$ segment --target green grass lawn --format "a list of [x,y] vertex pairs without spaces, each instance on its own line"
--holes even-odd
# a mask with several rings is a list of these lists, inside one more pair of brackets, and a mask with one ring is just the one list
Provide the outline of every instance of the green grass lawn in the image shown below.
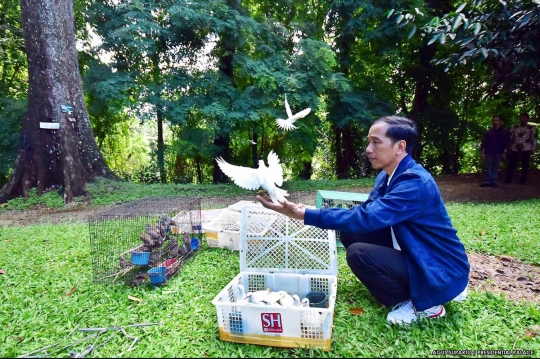
[[[338,291],[334,317],[331,350],[327,352],[317,349],[285,349],[220,341],[216,311],[211,302],[216,295],[240,270],[238,252],[205,247],[163,287],[131,287],[123,285],[106,285],[93,283],[88,224],[70,223],[59,225],[40,225],[20,227],[0,227],[0,308],[0,357],[16,357],[46,346],[60,342],[58,346],[49,350],[53,357],[69,357],[69,350],[83,351],[95,338],[66,349],[61,348],[90,334],[79,332],[79,328],[121,326],[137,323],[162,323],[156,326],[126,329],[127,334],[139,338],[132,351],[128,351],[133,341],[117,331],[108,331],[99,337],[98,344],[116,333],[107,344],[90,353],[88,357],[432,357],[432,350],[526,349],[535,351],[533,357],[540,356],[540,335],[529,339],[525,334],[527,329],[540,324],[540,305],[525,302],[517,303],[489,293],[471,291],[465,303],[447,303],[447,317],[431,321],[423,321],[410,327],[391,326],[385,320],[388,309],[380,306],[354,276],[346,264],[343,250],[339,251]],[[540,227],[539,199],[505,204],[447,204],[454,224],[468,251],[512,255],[524,262],[540,264],[540,255],[537,232]],[[349,314],[349,308],[363,308],[366,314],[358,316]],[[140,298],[142,302],[130,300],[128,296]],[[75,286],[73,293],[66,295]]]

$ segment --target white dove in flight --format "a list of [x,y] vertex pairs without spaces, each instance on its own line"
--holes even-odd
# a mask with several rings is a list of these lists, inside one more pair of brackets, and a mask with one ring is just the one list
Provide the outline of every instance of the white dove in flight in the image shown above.
[[259,168],[252,168],[233,165],[228,163],[220,157],[215,159],[223,173],[233,180],[236,185],[249,190],[255,190],[261,187],[268,192],[268,194],[274,203],[278,204],[285,199],[284,197],[289,195],[286,191],[275,186],[282,186],[283,182],[283,171],[277,155],[272,150],[268,155],[268,166],[267,168],[263,160],[259,160]]
[[307,108],[293,115],[288,103],[285,94],[285,107],[288,118],[285,120],[280,118],[276,119],[276,123],[279,128],[287,131],[289,130],[293,130],[298,128],[293,123],[297,120],[304,117],[310,113],[311,109],[312,108]]

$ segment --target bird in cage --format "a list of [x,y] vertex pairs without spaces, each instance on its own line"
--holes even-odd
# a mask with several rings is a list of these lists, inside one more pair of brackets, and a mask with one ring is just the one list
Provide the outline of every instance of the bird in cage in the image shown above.
[[153,226],[148,223],[146,225],[146,231],[154,241],[160,239],[161,237],[160,229],[155,226]]
[[234,165],[228,163],[220,157],[215,159],[224,174],[231,178],[236,185],[249,190],[257,190],[261,187],[268,192],[269,196],[274,203],[285,200],[285,197],[290,195],[284,190],[276,186],[283,186],[283,171],[278,156],[271,150],[267,158],[269,166],[267,168],[262,158],[259,162],[258,168],[245,167]]
[[187,252],[190,252],[191,250],[191,234],[189,233],[184,233],[183,238],[184,245],[186,249]]
[[267,305],[273,305],[277,304],[279,305],[281,303],[277,303],[282,299],[289,294],[285,291],[282,290],[275,292],[270,292],[264,296],[262,300],[259,300],[263,303]]
[[152,250],[152,248],[150,248],[145,245],[144,245],[140,247],[139,248],[139,252],[151,252]]
[[164,253],[168,253],[167,257],[169,258],[173,258],[178,256],[179,250],[179,245],[177,240],[175,239],[171,239],[169,243],[164,249]]
[[148,248],[153,248],[154,246],[154,241],[148,233],[144,231],[142,231],[140,237],[140,238],[144,245]]
[[238,284],[237,289],[238,287],[238,296],[235,300],[235,302],[244,302],[246,297],[246,294],[244,286],[242,284]]
[[170,231],[171,226],[176,226],[176,222],[172,219],[166,215],[162,215],[160,221],[159,221],[162,226],[164,227],[165,233],[164,235]]
[[149,277],[150,276],[146,273],[144,274],[137,274],[134,278],[129,284],[133,287],[136,287],[144,283]]
[[161,237],[155,240],[154,248],[158,248],[162,246],[167,238],[167,237],[163,236],[165,237]]
[[281,298],[278,301],[279,304],[284,307],[295,307],[300,305],[301,304],[299,296],[296,294],[292,295],[289,294],[285,295]]
[[243,301],[243,303],[258,304],[260,304],[260,301],[256,298],[252,292],[251,292],[247,294]]
[[154,250],[151,254],[149,259],[150,263],[156,264],[157,263],[161,261],[163,256],[163,251],[159,250]]
[[253,292],[249,292],[246,296],[246,299],[251,303],[255,304],[259,304],[265,297],[267,295],[271,292],[269,288],[265,289],[267,290],[262,290]]
[[120,266],[123,270],[124,269],[134,266],[133,265],[130,261],[127,260],[122,256],[119,257]]
[[156,228],[158,228],[161,238],[165,238],[167,234],[168,230],[167,225],[161,222],[159,222],[156,224]]

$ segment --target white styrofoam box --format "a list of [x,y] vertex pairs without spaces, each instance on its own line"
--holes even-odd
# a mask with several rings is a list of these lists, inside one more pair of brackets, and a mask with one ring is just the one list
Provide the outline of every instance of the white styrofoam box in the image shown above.
[[249,201],[243,200],[228,206],[228,209],[232,211],[241,212],[242,208],[248,206],[257,206],[263,208],[262,204],[260,202],[256,201]]
[[[226,248],[232,250],[240,250],[240,225],[241,213],[236,211],[225,209],[217,216],[209,222],[203,224],[203,230],[205,231],[208,247],[215,247]],[[271,221],[277,217],[273,214],[267,214],[265,220]],[[264,227],[259,226],[259,228],[253,227],[252,230],[259,231],[264,230]]]
[[[220,339],[226,341],[282,347],[317,347],[330,351],[333,316],[337,291],[337,258],[335,238],[335,232],[305,225],[302,221],[295,220],[262,207],[243,207],[241,214],[240,239],[240,273],[226,286],[217,295],[211,303],[216,306],[220,335]],[[244,286],[246,293],[269,289],[274,292],[282,290],[290,294],[297,294],[302,300],[310,291],[321,291],[325,293],[328,301],[326,308],[304,307],[283,307],[279,305],[267,305],[246,303],[239,298],[238,284]],[[275,216],[275,220],[269,220],[270,216]]]

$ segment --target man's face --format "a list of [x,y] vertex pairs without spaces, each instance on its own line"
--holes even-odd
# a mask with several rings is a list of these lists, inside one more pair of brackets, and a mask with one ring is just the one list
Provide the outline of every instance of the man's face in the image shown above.
[[368,140],[369,143],[366,149],[366,152],[373,168],[378,169],[395,168],[399,162],[398,155],[403,151],[399,147],[404,145],[404,141],[398,141],[392,145],[392,140],[386,136],[386,134],[389,124],[382,122],[377,122],[369,129]]
[[525,125],[528,123],[528,116],[523,116],[522,114],[519,118],[520,124],[524,126]]
[[498,128],[501,126],[501,121],[500,117],[493,117],[492,121],[493,125],[493,127]]

